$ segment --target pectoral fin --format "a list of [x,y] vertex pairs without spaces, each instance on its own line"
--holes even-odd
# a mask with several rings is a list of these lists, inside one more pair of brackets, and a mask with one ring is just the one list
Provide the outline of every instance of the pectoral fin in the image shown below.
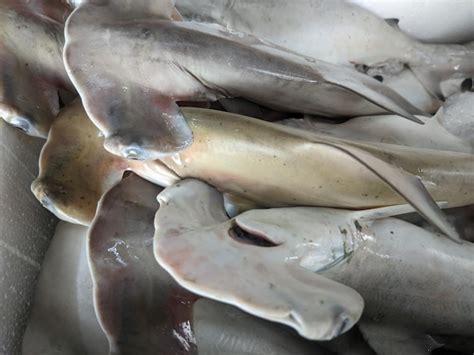
[[366,75],[353,71],[352,75],[347,75],[347,73],[339,70],[326,70],[324,74],[324,79],[335,85],[342,87],[359,95],[376,105],[390,112],[394,113],[420,124],[425,123],[413,115],[422,115],[427,116],[427,114],[416,107],[389,87]]
[[384,181],[397,193],[401,196],[409,203],[428,221],[439,229],[443,233],[454,241],[460,242],[460,238],[457,232],[449,222],[444,214],[432,198],[421,181],[416,177],[400,169],[396,168],[382,160],[360,149],[343,144],[322,143],[318,144],[325,144],[345,153],[366,167]]

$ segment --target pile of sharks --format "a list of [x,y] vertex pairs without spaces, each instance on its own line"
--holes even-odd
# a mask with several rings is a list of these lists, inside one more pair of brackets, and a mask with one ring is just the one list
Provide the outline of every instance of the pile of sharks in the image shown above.
[[[46,139],[39,161],[39,175],[31,187],[38,200],[61,220],[84,226],[88,261],[92,279],[95,316],[108,341],[110,354],[331,354],[426,354],[440,350],[471,354],[474,350],[474,231],[474,41],[460,44],[424,44],[401,31],[393,19],[385,20],[355,4],[341,0],[69,0],[0,0],[0,117],[27,134]],[[196,341],[193,317],[200,317],[201,330],[209,340]],[[232,312],[226,321],[218,321],[221,312]],[[221,323],[235,325],[228,334]]]

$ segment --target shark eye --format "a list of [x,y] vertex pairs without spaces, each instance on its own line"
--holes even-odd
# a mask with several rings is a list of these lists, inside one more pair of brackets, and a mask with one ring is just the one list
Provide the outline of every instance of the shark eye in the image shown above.
[[240,227],[235,223],[234,223],[228,232],[230,237],[234,240],[240,243],[263,247],[274,247],[279,245],[276,244],[262,236],[255,234],[246,231]]

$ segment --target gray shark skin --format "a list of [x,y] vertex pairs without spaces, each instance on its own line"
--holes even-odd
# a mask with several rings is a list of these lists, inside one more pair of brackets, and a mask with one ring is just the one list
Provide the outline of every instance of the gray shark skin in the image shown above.
[[105,147],[114,154],[137,159],[157,159],[183,149],[192,142],[192,135],[175,101],[212,101],[228,97],[242,97],[271,108],[285,111],[318,114],[328,116],[347,116],[382,113],[389,111],[420,123],[413,115],[423,113],[384,84],[352,69],[297,55],[267,44],[250,35],[230,32],[219,26],[187,22],[172,21],[172,8],[165,6],[161,14],[148,12],[152,2],[144,1],[143,13],[139,5],[133,6],[131,14],[123,10],[119,3],[106,2],[102,4],[84,3],[77,7],[66,22],[64,60],[69,74],[82,99],[88,115],[105,136]]
[[[402,88],[394,84],[393,88],[408,99],[413,99],[413,95],[421,96],[427,93],[440,98],[444,98],[442,87],[443,82],[453,79],[461,80],[474,77],[474,42],[464,45],[425,44],[411,38],[400,31],[396,25],[390,24],[368,11],[356,5],[340,0],[327,1],[321,0],[298,0],[289,2],[284,0],[245,0],[239,1],[217,0],[205,0],[197,2],[190,0],[176,0],[177,8],[186,20],[219,24],[232,31],[247,33],[299,54],[337,64],[355,66],[371,76],[377,76],[383,80],[404,74],[407,68],[414,73],[423,87]],[[426,110],[431,106],[429,98],[425,98],[419,102]],[[406,78],[402,81],[407,84],[411,81]]]
[[312,340],[330,340],[349,330],[360,318],[363,308],[363,300],[354,290],[304,269],[292,262],[285,262],[286,249],[294,245],[291,241],[280,239],[270,241],[276,243],[270,247],[257,248],[244,242],[237,241],[238,237],[229,234],[237,220],[229,220],[224,211],[222,195],[210,186],[197,180],[187,179],[165,189],[158,197],[160,207],[155,218],[154,254],[160,265],[183,287],[199,295],[234,305],[251,314],[293,327],[302,336]]
[[[291,297],[282,297],[296,309],[307,306],[312,300],[301,296],[294,282],[302,279],[300,272],[310,271],[318,281],[313,283],[307,279],[308,285],[315,287],[314,298],[324,289],[328,292],[335,289],[333,285],[325,284],[321,276],[352,288],[362,295],[365,306],[361,320],[362,332],[369,332],[369,326],[376,329],[403,329],[395,339],[414,339],[410,346],[417,348],[422,347],[421,339],[434,335],[472,337],[474,327],[474,301],[470,296],[474,289],[472,274],[474,245],[470,242],[456,243],[437,234],[391,216],[413,211],[411,207],[404,205],[358,211],[303,207],[251,210],[230,219],[221,213],[223,201],[216,190],[196,180],[186,180],[164,190],[158,197],[161,206],[155,217],[155,255],[159,263],[184,287],[194,292],[229,302],[264,318],[276,320],[269,306],[285,294],[285,290],[292,290]],[[315,339],[317,326],[309,322],[306,314],[293,313],[297,326],[292,322],[285,323],[298,329],[301,335]],[[322,312],[331,304],[314,302],[310,312]],[[357,305],[355,297],[347,304]],[[253,273],[246,270],[254,264]]]
[[154,215],[159,206],[155,196],[163,189],[132,174],[112,187],[102,198],[96,215],[89,231],[88,254],[94,286],[94,302],[99,321],[109,341],[110,354],[219,354],[228,355],[245,353],[255,355],[265,353],[284,355],[297,354],[327,354],[319,345],[308,341],[273,324],[253,317],[230,306],[199,297],[182,288],[157,264],[153,254]]
[[145,161],[128,160],[109,153],[103,147],[103,137],[88,118],[79,100],[67,106],[53,123],[50,134],[41,154],[39,175],[32,185],[32,191],[41,203],[63,220],[88,225],[94,216],[100,196],[121,178],[124,171],[131,170],[146,179],[162,186],[166,186],[180,179],[191,177],[199,178],[227,193],[227,200],[238,209],[253,207],[320,206],[360,209],[408,202],[413,205],[427,221],[455,240],[457,235],[432,199],[446,201],[452,206],[461,206],[474,203],[469,192],[474,182],[472,178],[474,162],[468,154],[404,148],[393,145],[369,144],[339,139],[266,122],[248,117],[207,109],[183,108],[183,112],[195,138],[194,143],[183,151],[161,160]]

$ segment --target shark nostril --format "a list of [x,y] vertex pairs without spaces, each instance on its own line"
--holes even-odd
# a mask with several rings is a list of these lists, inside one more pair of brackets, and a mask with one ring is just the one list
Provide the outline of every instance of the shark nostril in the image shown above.
[[229,236],[234,240],[240,243],[246,244],[263,247],[274,247],[279,245],[259,235],[253,234],[241,228],[236,224],[232,224],[234,225],[229,229]]
[[337,337],[344,333],[350,327],[348,327],[350,324],[350,320],[348,316],[342,313],[338,317],[339,325],[335,333],[335,337]]

